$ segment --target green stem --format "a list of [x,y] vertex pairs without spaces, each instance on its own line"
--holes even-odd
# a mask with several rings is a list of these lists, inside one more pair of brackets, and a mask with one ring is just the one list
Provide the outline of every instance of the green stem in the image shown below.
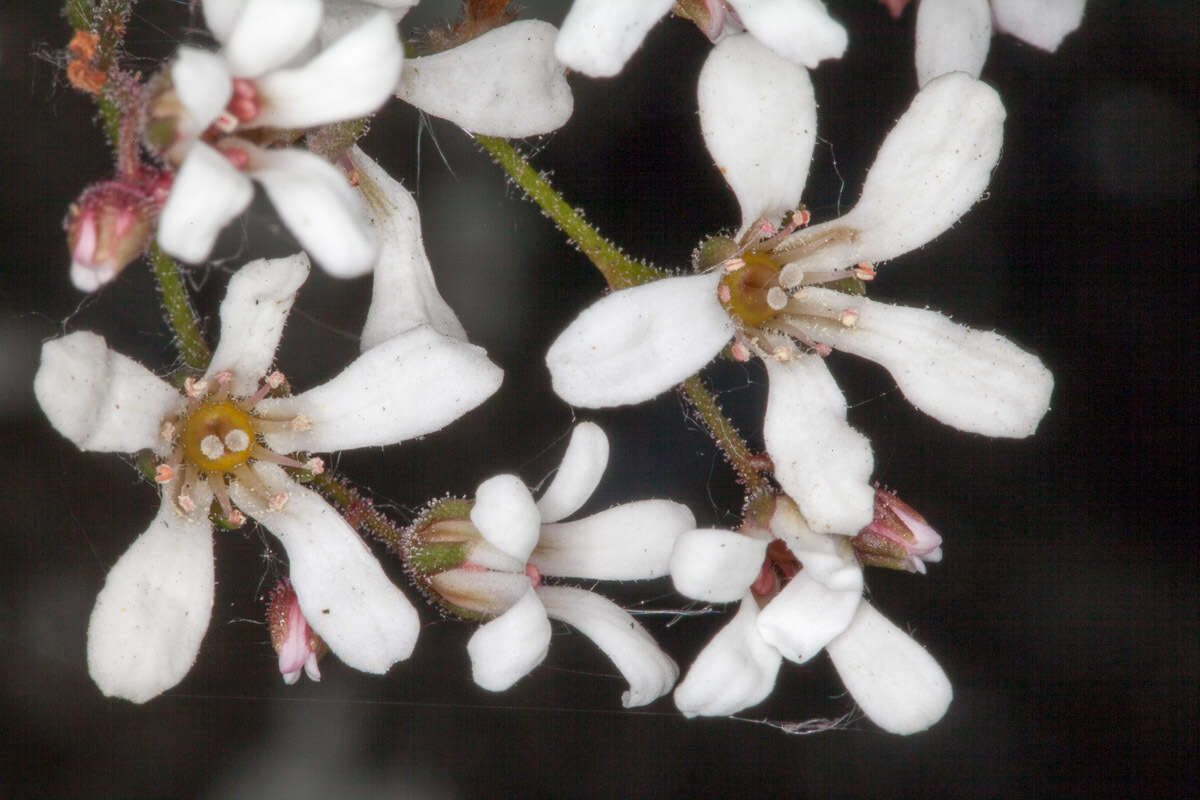
[[[668,272],[629,258],[605,238],[565,201],[544,176],[537,172],[519,151],[504,139],[477,135],[475,139],[560,229],[592,261],[614,291],[671,276]],[[731,421],[725,416],[715,398],[696,375],[679,386],[681,392],[695,410],[707,430],[738,475],[748,500],[770,490],[770,484],[765,475],[770,469],[761,457],[756,457]]]
[[204,370],[210,361],[211,353],[200,331],[199,319],[187,295],[179,265],[159,248],[157,241],[150,245],[150,259],[168,321],[175,335],[180,355],[186,365],[198,370]]
[[376,508],[371,500],[363,495],[346,479],[327,470],[319,475],[313,475],[310,484],[320,492],[322,496],[332,504],[351,526],[372,536],[386,545],[394,552],[400,552],[403,529]]

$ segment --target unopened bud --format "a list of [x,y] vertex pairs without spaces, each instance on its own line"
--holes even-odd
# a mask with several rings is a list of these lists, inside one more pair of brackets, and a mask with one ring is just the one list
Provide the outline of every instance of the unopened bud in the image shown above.
[[309,626],[299,607],[298,599],[288,580],[281,580],[270,595],[266,616],[272,644],[278,655],[278,666],[285,682],[290,685],[297,682],[302,669],[312,681],[321,680],[318,662],[329,649]]
[[114,179],[89,187],[71,207],[65,222],[68,244],[72,260],[70,273],[73,284],[81,291],[92,292],[114,279],[127,265],[141,254],[150,240],[156,207],[152,200],[138,188]]
[[872,522],[851,541],[860,560],[867,565],[922,573],[926,573],[925,562],[936,563],[942,560],[941,538],[922,516],[892,493],[876,487],[874,515]]
[[693,252],[692,257],[693,267],[696,272],[704,272],[737,257],[739,252],[739,248],[736,242],[728,237],[720,236],[711,236],[703,241]]

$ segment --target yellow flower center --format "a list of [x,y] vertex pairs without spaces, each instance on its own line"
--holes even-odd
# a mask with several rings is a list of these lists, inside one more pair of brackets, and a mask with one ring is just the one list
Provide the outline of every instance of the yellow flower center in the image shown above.
[[204,473],[227,472],[249,460],[251,447],[255,440],[251,416],[232,402],[225,400],[202,405],[190,414],[184,423],[180,437],[184,457]]
[[726,310],[749,327],[757,327],[779,313],[768,302],[768,294],[771,288],[779,287],[780,269],[770,257],[751,250],[739,258],[744,264],[733,271],[727,273],[722,277],[718,296]]

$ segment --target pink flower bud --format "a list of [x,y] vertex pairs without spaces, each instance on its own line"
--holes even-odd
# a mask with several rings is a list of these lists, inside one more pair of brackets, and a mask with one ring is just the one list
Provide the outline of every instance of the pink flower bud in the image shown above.
[[285,682],[290,685],[298,681],[301,669],[315,682],[321,679],[318,662],[328,649],[324,642],[310,628],[299,607],[297,597],[288,580],[281,580],[274,589],[268,602],[267,618],[272,644],[278,655],[278,666]]
[[860,560],[865,564],[922,573],[926,572],[925,563],[939,563],[942,557],[940,536],[921,515],[891,492],[876,487],[875,495],[874,518],[852,541]]
[[[70,208],[65,225],[72,261],[70,274],[73,283],[80,291],[91,292],[114,279],[121,270],[143,252],[152,234],[152,222],[158,208],[152,197],[141,188],[119,180],[111,180],[90,186]],[[148,176],[148,183],[156,183],[158,176]]]

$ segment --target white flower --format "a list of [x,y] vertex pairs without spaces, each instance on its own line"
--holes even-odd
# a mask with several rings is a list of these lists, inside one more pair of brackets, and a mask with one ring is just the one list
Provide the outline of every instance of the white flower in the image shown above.
[[[942,669],[925,650],[876,612],[863,598],[863,574],[847,538],[818,535],[808,528],[789,500],[779,498],[768,530],[759,537],[718,530],[687,531],[678,538],[669,568],[678,591],[693,598],[715,602],[741,601],[737,615],[706,645],[675,692],[676,704],[685,715],[724,716],[756,704],[771,694],[782,657],[799,664],[807,662],[825,648],[853,698],[873,722],[891,733],[908,734],[926,729],[943,716],[952,698],[952,688]],[[787,547],[768,559],[768,546],[776,535]]]
[[[575,0],[563,23],[556,47],[557,58],[570,68],[594,77],[609,77],[617,74],[639,46],[651,27],[672,8],[674,0]],[[841,57],[847,43],[846,30],[829,16],[821,0],[724,0],[730,16],[726,17],[726,8],[715,9],[723,20],[735,21],[763,44],[784,59],[812,68],[824,59]],[[705,31],[711,37],[719,36],[719,32],[710,28]]]
[[284,380],[269,368],[295,295],[310,269],[303,253],[291,258],[251,262],[232,278],[221,308],[221,341],[203,378],[186,382],[183,394],[129,358],[109,350],[101,336],[81,331],[46,343],[33,389],[53,427],[84,450],[118,452],[152,451],[161,459],[156,478],[164,487],[157,517],[113,567],[99,596],[88,629],[89,672],[103,692],[142,703],[180,682],[194,661],[211,615],[214,581],[210,505],[216,500],[218,516],[235,525],[252,515],[280,540],[288,554],[290,577],[305,619],[341,660],[354,668],[379,674],[410,654],[419,628],[416,613],[348,523],[316,493],[293,480],[283,467],[322,471],[322,460],[285,455],[391,444],[437,430],[479,404],[496,390],[503,376],[479,349],[419,326],[376,345],[327,383],[295,396],[268,397]]
[[264,147],[255,137],[269,129],[302,129],[370,114],[390,97],[402,69],[403,53],[392,18],[382,11],[371,16],[301,66],[293,66],[317,35],[324,14],[321,0],[204,0],[205,21],[223,46],[217,53],[182,46],[170,70],[170,88],[152,101],[147,137],[179,169],[159,222],[158,240],[165,251],[187,262],[202,262],[209,254],[221,229],[243,211],[253,197],[251,178],[262,186],[281,217],[306,250],[332,274],[349,278],[368,270],[376,257],[376,245],[364,221],[360,202],[342,172],[317,156],[299,149]]
[[1085,0],[922,0],[918,6],[916,28],[916,61],[919,85],[923,86],[940,75],[955,71],[964,71],[978,78],[986,60],[993,31],[993,18],[997,30],[1009,33],[1030,44],[1051,52],[1057,49],[1064,37],[1076,29],[1082,21]]
[[[695,525],[694,516],[683,505],[663,500],[646,500],[620,505],[573,522],[559,522],[579,509],[596,488],[607,463],[608,441],[601,429],[590,422],[575,427],[564,458],[551,485],[536,503],[526,485],[513,475],[498,475],[480,484],[468,519],[440,516],[423,525],[420,520],[407,541],[406,564],[439,603],[461,615],[493,619],[474,632],[467,647],[476,684],[491,691],[504,691],[540,664],[547,654],[551,636],[549,618],[563,620],[590,638],[610,658],[631,686],[621,699],[626,707],[645,705],[670,690],[679,674],[677,666],[631,616],[609,600],[583,589],[542,584],[542,576],[614,580],[650,579],[667,574],[670,555],[677,536]],[[439,546],[455,553],[447,569],[427,568],[436,562]]]
[[[798,206],[815,139],[815,105],[807,72],[767,51],[748,36],[727,38],[717,46],[701,74],[699,90],[702,129],[711,155],[737,196],[743,215],[741,242],[726,241],[710,272],[668,279],[612,293],[585,310],[552,345],[546,358],[557,394],[576,406],[604,407],[645,401],[696,373],[732,339],[734,358],[763,357],[771,383],[763,434],[779,483],[818,532],[852,535],[872,521],[873,492],[868,482],[874,463],[868,442],[846,424],[846,403],[820,357],[832,347],[876,360],[889,370],[908,399],[922,411],[956,428],[988,435],[1022,437],[1032,434],[1048,407],[1053,380],[1039,360],[996,334],[968,329],[933,311],[893,306],[825,288],[819,284],[875,273],[869,263],[893,258],[928,242],[952,225],[982,195],[1000,151],[1004,111],[994,90],[960,72],[931,81],[918,95],[882,145],[856,206],[841,218],[792,234],[808,217]],[[791,222],[778,232],[766,221],[790,210]]]

